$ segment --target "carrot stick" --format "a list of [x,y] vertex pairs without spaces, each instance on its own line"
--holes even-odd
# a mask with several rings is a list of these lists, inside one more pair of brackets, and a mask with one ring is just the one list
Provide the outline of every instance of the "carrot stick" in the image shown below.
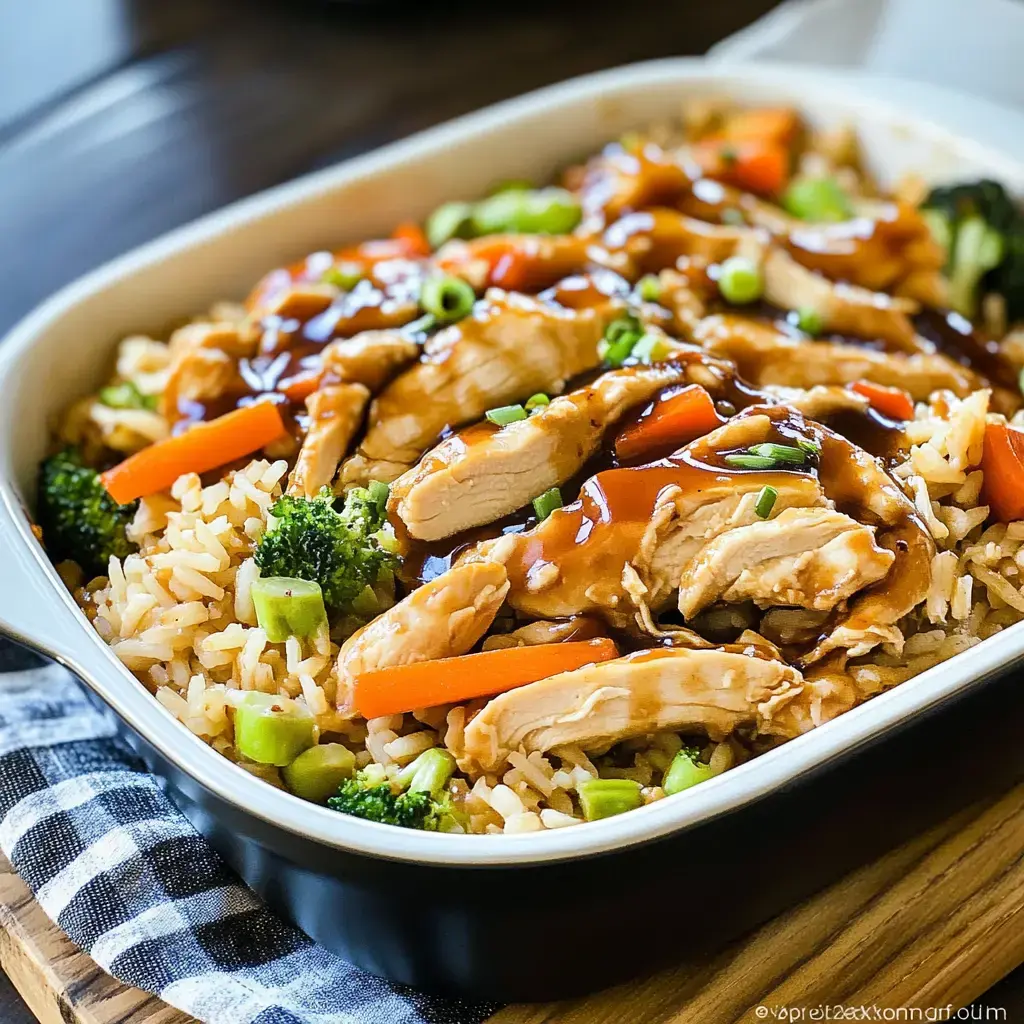
[[429,242],[420,226],[411,222],[404,222],[397,226],[392,235],[393,239],[402,243],[405,247],[409,256],[420,256],[424,257],[430,255],[432,249]]
[[150,445],[102,474],[101,480],[113,499],[123,505],[137,498],[169,488],[179,476],[191,472],[201,473],[219,467],[260,449],[285,433],[285,425],[275,404],[268,401],[259,401],[230,412],[206,423],[199,423],[182,433]]
[[360,714],[367,719],[494,695],[557,674],[618,657],[616,645],[609,638],[589,641],[557,643],[510,648],[396,666],[364,673],[355,679],[354,702]]
[[320,369],[312,369],[300,373],[279,382],[277,390],[285,396],[291,404],[296,404],[302,402],[318,389],[324,372]]
[[615,441],[616,456],[623,461],[633,461],[643,457],[667,454],[680,446],[706,434],[722,425],[724,421],[715,409],[713,401],[707,391],[699,385],[689,385],[670,397],[655,403],[648,414],[633,426],[620,433]]
[[866,398],[872,407],[890,419],[899,420],[908,420],[914,417],[914,405],[911,395],[902,389],[884,386],[870,381],[862,380],[849,385],[850,389]]
[[788,181],[790,157],[788,150],[783,146],[772,141],[752,140],[733,141],[719,137],[702,140],[694,147],[693,155],[704,174],[740,188],[764,195],[779,193]]
[[739,111],[727,118],[721,133],[724,138],[734,141],[758,141],[788,146],[794,139],[800,127],[799,117],[792,108],[761,108]]
[[984,495],[994,517],[1001,522],[1011,522],[1024,519],[1024,432],[1011,427],[1004,423],[988,423],[986,427],[982,463],[984,478]]

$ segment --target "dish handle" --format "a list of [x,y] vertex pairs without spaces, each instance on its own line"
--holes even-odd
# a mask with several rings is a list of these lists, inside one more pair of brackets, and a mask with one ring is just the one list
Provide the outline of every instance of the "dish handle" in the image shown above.
[[40,569],[36,560],[18,536],[15,525],[3,519],[4,510],[0,506],[0,633],[45,656],[73,668],[75,643],[82,625],[69,601],[71,597],[56,593],[53,584]]

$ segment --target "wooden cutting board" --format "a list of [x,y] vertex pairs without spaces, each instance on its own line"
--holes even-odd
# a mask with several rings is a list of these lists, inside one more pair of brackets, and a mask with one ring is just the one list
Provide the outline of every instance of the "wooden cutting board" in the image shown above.
[[[929,1007],[966,1006],[1024,960],[1024,783],[997,799],[979,803],[854,873],[705,962],[673,970],[585,999],[552,1004],[511,1006],[497,1013],[488,1024],[697,1024],[778,1019],[782,1007]],[[121,985],[105,974],[47,919],[5,859],[0,856],[0,963],[42,1024],[188,1024],[192,1019],[144,992]]]

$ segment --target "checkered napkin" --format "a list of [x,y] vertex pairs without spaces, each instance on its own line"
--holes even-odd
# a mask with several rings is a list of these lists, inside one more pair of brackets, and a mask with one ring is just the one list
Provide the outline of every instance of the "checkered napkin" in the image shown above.
[[275,916],[246,888],[166,797],[160,784],[116,737],[113,717],[94,708],[72,676],[56,666],[29,667],[20,652],[0,640],[0,848],[33,891],[44,911],[106,971],[126,983],[148,991],[208,1024],[480,1024],[496,1007],[465,1004],[417,993],[365,973],[342,961]]

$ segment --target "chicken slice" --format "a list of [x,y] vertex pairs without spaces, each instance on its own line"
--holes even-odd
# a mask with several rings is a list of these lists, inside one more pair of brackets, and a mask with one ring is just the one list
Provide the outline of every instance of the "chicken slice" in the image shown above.
[[438,333],[426,343],[424,358],[393,381],[376,399],[370,409],[369,427],[357,454],[343,466],[342,483],[346,488],[375,479],[390,481],[400,476],[445,429],[480,419],[489,408],[524,399],[536,392],[559,393],[570,378],[599,364],[598,345],[605,327],[622,305],[612,300],[600,307],[572,310],[523,295],[492,289],[470,316]]
[[781,333],[772,326],[734,315],[713,315],[702,320],[694,332],[694,340],[714,355],[733,360],[743,378],[757,385],[779,385],[808,389],[818,385],[840,385],[865,380],[906,390],[917,400],[925,400],[936,390],[949,389],[962,398],[985,384],[976,373],[940,354],[894,355],[843,343],[798,340]]
[[310,423],[287,487],[289,494],[312,498],[324,487],[331,484],[340,462],[360,425],[371,392],[362,383],[329,385],[311,394],[306,401]]
[[679,610],[687,620],[715,601],[736,602],[751,600],[760,607],[785,605],[825,612],[886,575],[895,558],[893,553],[876,545],[874,528],[862,525],[846,515],[826,508],[788,508],[774,517],[728,531],[705,545],[695,560],[685,567],[679,584]]
[[363,332],[353,337],[335,340],[325,347],[322,354],[323,367],[326,372],[342,381],[363,384],[372,392],[376,392],[387,383],[397,371],[413,361],[419,355],[419,345],[400,330],[372,330]]
[[350,706],[350,685],[360,674],[384,668],[465,654],[475,644],[491,625],[508,592],[507,576],[503,566],[482,562],[454,567],[411,593],[401,601],[353,634],[343,645],[339,653],[336,669],[339,682],[338,707]]
[[393,484],[392,505],[413,537],[431,542],[496,520],[528,504],[534,498],[574,475],[598,447],[606,429],[630,408],[651,398],[660,389],[688,378],[685,365],[667,364],[626,368],[604,374],[591,385],[557,398],[527,418],[498,429],[485,422],[446,439]]
[[168,344],[171,361],[161,400],[161,413],[172,423],[181,417],[180,401],[208,401],[219,397],[236,388],[245,389],[238,371],[238,358],[254,354],[260,334],[245,324],[222,322],[202,322],[189,324],[173,333]]
[[765,296],[771,303],[783,309],[812,309],[820,316],[826,332],[887,341],[894,350],[909,353],[928,352],[928,345],[917,337],[910,316],[918,311],[918,304],[907,298],[896,298],[849,284],[832,282],[827,278],[804,267],[782,250],[774,249],[764,259]]
[[700,650],[672,649],[640,651],[625,657],[563,673],[511,690],[489,701],[465,728],[465,766],[490,772],[499,770],[513,751],[544,753],[561,745],[577,745],[587,752],[600,754],[622,740],[665,730],[701,729],[713,740],[722,740],[739,726],[754,726],[789,736],[792,725],[781,715],[785,704],[800,700],[803,689],[801,673],[781,661],[766,657],[752,645],[738,650]]

